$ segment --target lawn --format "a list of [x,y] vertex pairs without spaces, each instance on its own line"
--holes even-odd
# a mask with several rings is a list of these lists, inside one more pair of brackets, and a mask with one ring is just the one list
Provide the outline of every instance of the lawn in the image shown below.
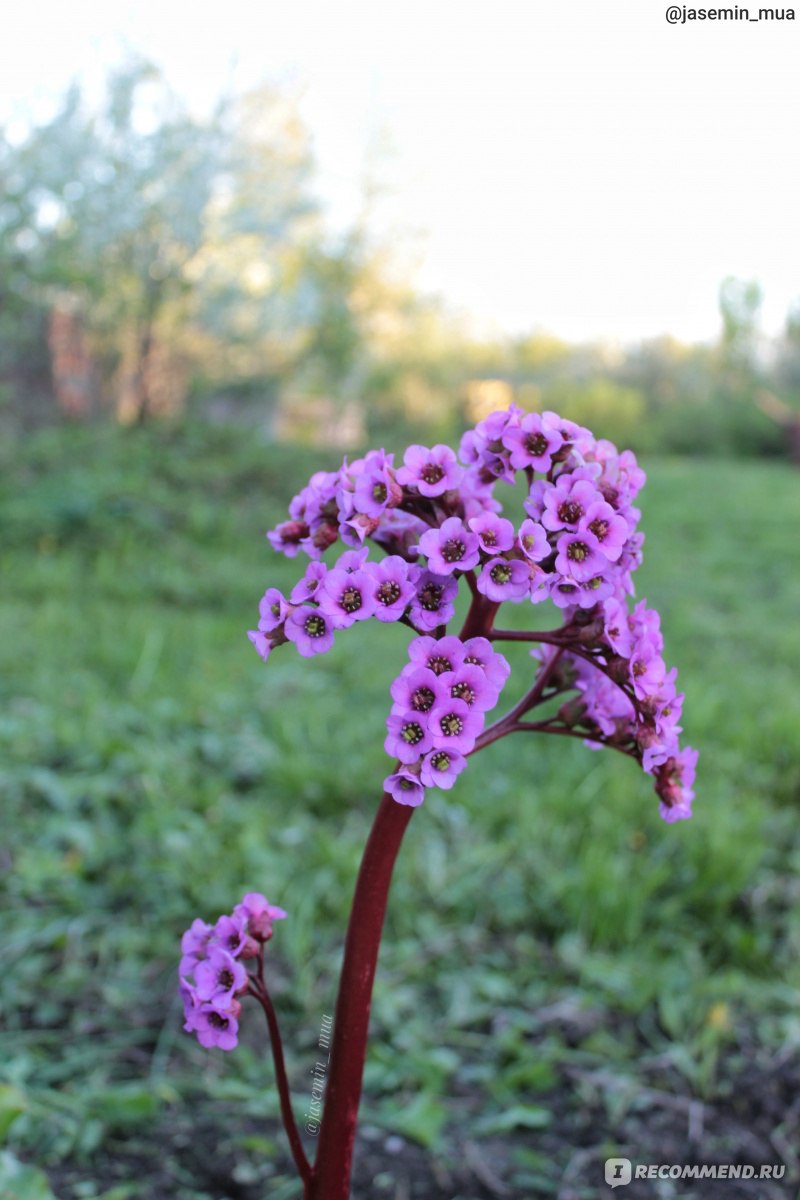
[[[0,785],[3,805],[0,1137],[8,1136],[0,1192],[18,1160],[44,1171],[58,1200],[295,1199],[258,1011],[246,1012],[243,1046],[229,1056],[202,1051],[181,1029],[175,993],[178,936],[196,914],[212,920],[248,890],[261,890],[291,913],[271,944],[273,991],[284,1023],[298,1114],[309,1101],[319,1024],[333,1009],[342,934],[359,855],[388,763],[382,747],[389,684],[403,662],[408,630],[369,623],[342,636],[330,655],[304,662],[287,646],[263,667],[244,638],[266,585],[290,585],[299,567],[273,554],[262,536],[312,470],[337,465],[329,455],[263,445],[233,431],[164,427],[146,430],[59,428],[2,448]],[[779,463],[651,460],[641,503],[647,540],[638,592],[662,611],[668,661],[679,666],[687,741],[701,749],[694,820],[669,827],[661,822],[650,783],[627,759],[556,739],[517,737],[477,757],[452,793],[432,793],[412,821],[395,880],[377,984],[354,1196],[464,1200],[602,1195],[603,1159],[620,1153],[640,1162],[731,1162],[784,1164],[782,1184],[704,1183],[697,1192],[642,1188],[636,1196],[794,1197],[800,1184],[800,826],[800,536],[800,475]],[[7,1194],[36,1200],[38,1174],[19,1175]],[[509,653],[519,688],[527,665],[523,646]]]

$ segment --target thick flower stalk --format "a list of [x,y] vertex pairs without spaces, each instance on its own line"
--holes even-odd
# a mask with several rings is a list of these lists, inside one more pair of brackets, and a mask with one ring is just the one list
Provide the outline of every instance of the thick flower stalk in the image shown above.
[[[458,455],[446,445],[408,447],[400,465],[381,449],[331,472],[317,472],[290,505],[289,518],[266,536],[276,551],[310,560],[288,596],[270,587],[260,602],[258,625],[247,635],[265,663],[277,648],[292,642],[303,658],[326,652],[350,628],[365,620],[404,623],[412,632],[407,659],[391,686],[384,747],[393,762],[361,864],[345,946],[328,1083],[316,1162],[309,1165],[294,1125],[277,1023],[263,976],[264,932],[282,912],[251,896],[212,929],[197,920],[185,936],[181,969],[188,1028],[205,1045],[229,1049],[235,1044],[241,996],[251,992],[264,1008],[271,1037],[284,1121],[307,1200],[347,1200],[374,974],[393,865],[410,816],[430,788],[451,789],[471,755],[512,733],[539,732],[582,739],[592,748],[608,746],[634,759],[653,778],[661,815],[668,823],[691,816],[696,751],[678,744],[683,696],[676,689],[676,671],[665,664],[659,614],[642,600],[632,605],[643,542],[635,500],[646,479],[634,456],[551,412],[526,414],[515,406],[488,416],[462,438]],[[498,703],[511,668],[496,643],[531,643],[531,664],[522,699],[490,726],[485,717]],[[549,629],[503,628],[497,619],[504,603],[554,615]],[[514,484],[521,474],[526,484],[520,512],[504,514],[495,490],[497,483]],[[470,590],[470,610],[458,634],[449,629],[460,587]],[[249,975],[239,960],[254,957],[257,971]],[[544,705],[547,715],[532,720],[532,711]]]

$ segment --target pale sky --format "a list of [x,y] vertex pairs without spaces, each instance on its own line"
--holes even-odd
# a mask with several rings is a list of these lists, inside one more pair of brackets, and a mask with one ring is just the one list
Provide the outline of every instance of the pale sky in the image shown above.
[[764,326],[776,332],[800,290],[800,136],[800,4],[796,20],[666,22],[663,0],[405,0],[402,4],[372,0],[230,0],[206,9],[185,0],[45,0],[37,5],[7,7],[0,51],[0,120],[45,111],[53,96],[76,73],[94,85],[127,43],[161,64],[171,85],[200,107],[229,83],[278,82],[301,95],[301,110],[311,129],[319,168],[317,191],[340,221],[356,214],[366,163],[391,186],[383,221],[423,231],[416,282],[474,317],[479,326],[513,333],[541,327],[569,338],[605,337],[626,340],[668,332],[690,341],[716,334],[718,285],[727,274],[759,279],[765,291]]

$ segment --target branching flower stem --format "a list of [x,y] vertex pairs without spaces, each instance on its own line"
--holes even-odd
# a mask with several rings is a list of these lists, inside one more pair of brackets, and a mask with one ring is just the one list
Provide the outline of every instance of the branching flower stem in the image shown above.
[[548,721],[539,722],[516,722],[508,732],[539,732],[571,737],[586,741],[596,742],[615,750],[629,757],[636,758],[636,753],[633,747],[624,745],[600,736],[596,736],[589,732],[556,725]]
[[[251,977],[253,991],[264,1010],[270,1032],[283,1117],[295,1161],[304,1184],[304,1200],[349,1200],[354,1145],[366,1054],[373,985],[392,875],[400,845],[415,808],[398,803],[384,792],[366,845],[356,883],[345,943],[333,1031],[330,1066],[316,1158],[313,1167],[306,1158],[292,1112],[277,1019],[263,979],[263,958],[258,959],[258,974]],[[584,738],[591,735],[559,724],[557,717],[537,722],[521,720],[527,713],[567,689],[556,679],[561,657],[566,650],[589,661],[606,674],[605,665],[578,644],[578,631],[567,628],[541,632],[494,630],[493,621],[500,605],[478,592],[473,572],[465,573],[471,592],[471,604],[459,636],[463,642],[475,636],[501,641],[551,644],[557,651],[543,665],[531,688],[510,711],[479,735],[472,754],[513,732],[532,731]],[[596,739],[628,755],[634,751],[600,737]],[[436,634],[444,635],[444,626]]]
[[280,1031],[276,1013],[263,974],[263,950],[258,954],[256,975],[249,975],[250,990],[264,1011],[269,1032],[282,1118],[295,1164],[306,1189],[310,1186],[313,1172],[303,1147],[293,1112]]

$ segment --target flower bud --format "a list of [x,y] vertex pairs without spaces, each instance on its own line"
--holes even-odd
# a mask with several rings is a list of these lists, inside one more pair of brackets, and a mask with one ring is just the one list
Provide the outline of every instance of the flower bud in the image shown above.
[[249,922],[248,928],[251,935],[261,941],[268,941],[273,935],[272,918],[267,910],[251,916]]
[[619,656],[614,656],[609,659],[608,666],[608,675],[617,683],[623,683],[628,682],[630,675],[628,660]]
[[312,536],[312,544],[319,550],[323,552],[336,542],[339,536],[337,526],[327,522],[320,525],[314,532]]
[[643,723],[638,725],[636,732],[636,742],[640,749],[644,750],[650,747],[659,741],[658,733],[653,725]]
[[579,640],[582,644],[589,645],[599,643],[603,636],[604,632],[604,624],[602,618],[595,618],[588,623],[584,625],[579,634]]
[[575,697],[562,705],[558,711],[558,717],[568,725],[571,726],[578,724],[586,713],[587,707],[583,699],[579,697]]
[[[241,950],[239,956],[244,959],[250,959],[256,957],[259,952],[259,944],[255,937],[248,934],[244,942]],[[252,919],[250,923],[252,926]]]

